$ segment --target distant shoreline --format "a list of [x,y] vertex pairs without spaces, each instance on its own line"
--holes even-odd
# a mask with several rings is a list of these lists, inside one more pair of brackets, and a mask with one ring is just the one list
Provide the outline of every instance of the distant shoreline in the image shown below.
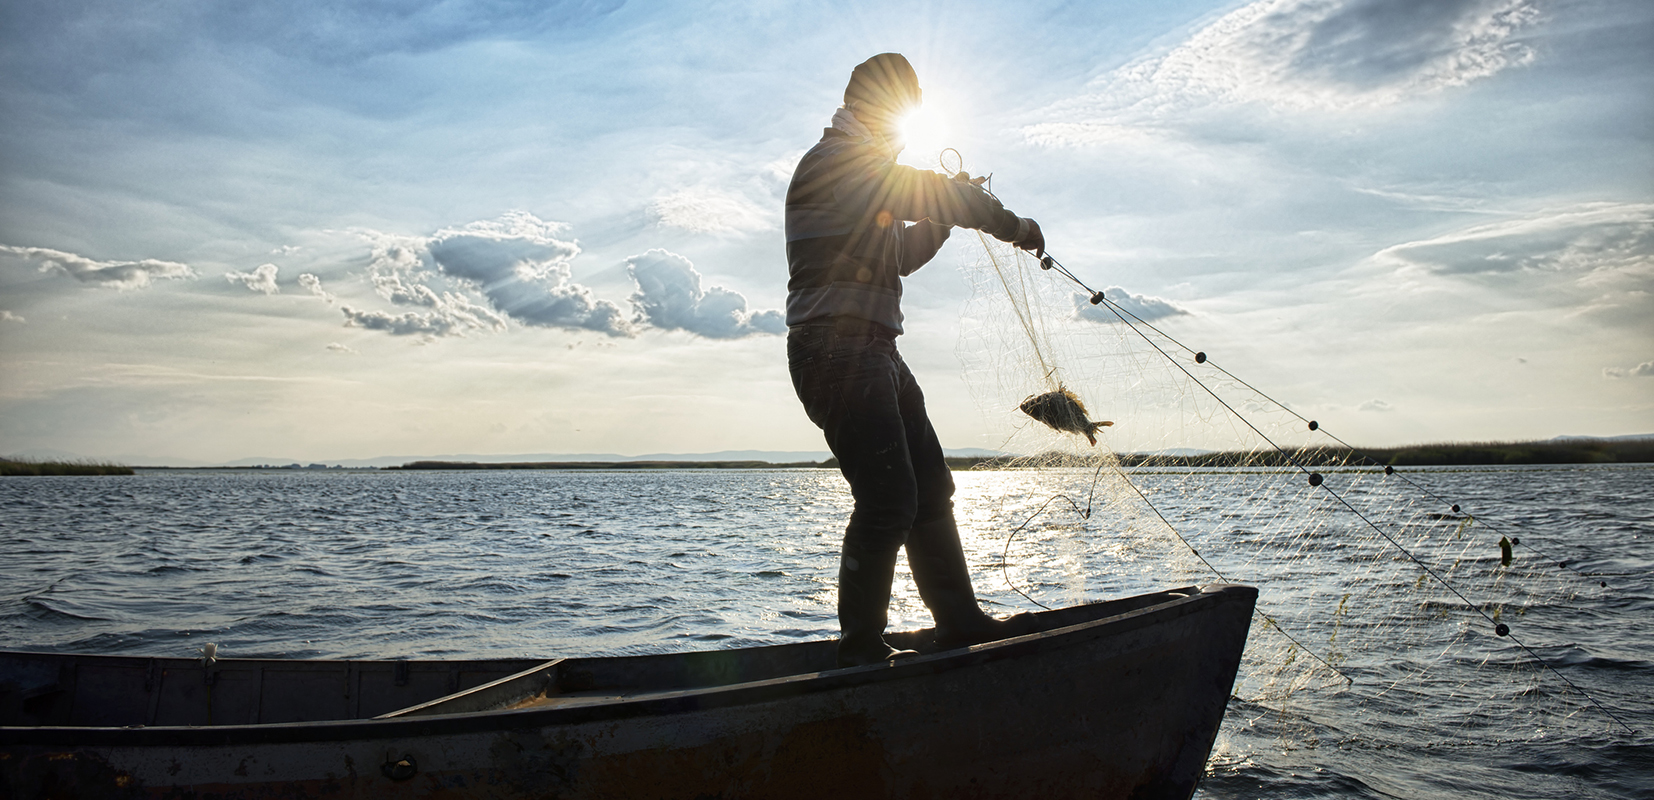
[[[1366,464],[1377,466],[1460,466],[1654,463],[1654,440],[1613,441],[1595,440],[1540,441],[1542,442],[1433,444],[1392,448],[1312,448],[1291,452],[1291,460],[1278,453],[1217,452],[1191,455],[1119,454],[1122,466],[1220,467],[1244,463],[1250,466],[1286,466],[1295,462],[1303,466]],[[597,470],[837,468],[836,458],[819,462],[709,461],[550,462],[478,462],[416,461],[386,470]],[[954,470],[1018,468],[1034,463],[1061,463],[1066,456],[1052,454],[1038,457],[1008,456],[946,457],[947,465]]]
[[[1521,442],[1439,443],[1386,448],[1311,448],[1289,452],[1290,459],[1278,453],[1228,451],[1190,454],[1118,454],[1121,465],[1129,467],[1168,467],[1285,466],[1295,463],[1301,466],[1364,465],[1379,466],[1466,466],[1654,463],[1654,438],[1618,439],[1577,439]],[[308,472],[529,470],[585,470],[784,469],[837,468],[837,460],[772,462],[760,460],[647,460],[495,462],[420,460],[387,467],[348,467],[313,464],[190,467],[132,466],[86,461],[40,461],[16,458],[0,459],[0,476],[57,475],[132,475],[136,471],[283,471]],[[1024,468],[1033,464],[1061,465],[1066,459],[1080,465],[1084,460],[1056,452],[1037,456],[948,456],[945,463],[953,470]]]
[[0,476],[58,476],[81,475],[134,475],[134,469],[126,466],[97,462],[38,461],[29,459],[0,459]]
[[731,469],[821,468],[828,462],[787,462],[783,463],[749,460],[737,461],[629,461],[607,462],[473,462],[417,461],[402,465],[380,468],[387,471],[454,470],[617,470]]

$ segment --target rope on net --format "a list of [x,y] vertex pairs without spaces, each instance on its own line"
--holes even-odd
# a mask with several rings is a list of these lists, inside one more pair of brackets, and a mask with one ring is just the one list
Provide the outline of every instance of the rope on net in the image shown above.
[[[1354,448],[1321,428],[1318,422],[1306,419],[1278,401],[1211,361],[1204,352],[1191,348],[1092,288],[1048,252],[1039,258],[1041,269],[1056,272],[1086,292],[1092,304],[1104,306],[1156,351],[1273,449],[1292,468],[1304,475],[1311,486],[1320,488],[1424,572],[1492,626],[1497,636],[1510,639],[1534,661],[1559,679],[1625,730],[1633,734],[1638,733],[1590,694],[1576,684],[1512,633],[1508,625],[1497,620],[1470,600],[1444,576],[1427,564],[1333,488],[1320,473],[1312,470],[1256,426],[1143,330],[1148,329],[1192,356],[1195,364],[1206,364],[1305,423],[1310,431],[1319,430],[1355,453]],[[1197,558],[1217,575],[1223,577],[1166,519],[1136,484],[1121,471],[1125,481]],[[1356,452],[1375,466],[1383,466],[1385,475],[1396,475],[1396,469]],[[1445,500],[1403,476],[1403,481],[1439,501]],[[1305,651],[1348,680],[1352,680],[1305,646]],[[1037,517],[1055,498],[1051,498],[1034,513]],[[1266,616],[1272,627],[1286,635],[1285,630]],[[1568,569],[1566,562],[1551,560],[1561,568]],[[1024,529],[1032,520],[1032,516],[1016,529]],[[1459,504],[1452,504],[1453,513],[1460,513]],[[1068,499],[1077,511],[1079,505]],[[1089,501],[1085,516],[1089,516]],[[1303,646],[1287,634],[1294,643]]]

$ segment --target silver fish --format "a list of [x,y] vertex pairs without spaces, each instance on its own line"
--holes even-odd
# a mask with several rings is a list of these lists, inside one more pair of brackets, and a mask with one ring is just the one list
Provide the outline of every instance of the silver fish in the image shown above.
[[1092,446],[1097,442],[1095,432],[1100,428],[1114,425],[1112,421],[1089,421],[1085,407],[1074,393],[1063,387],[1055,391],[1028,397],[1019,406],[1020,410],[1033,418],[1058,431],[1083,434]]

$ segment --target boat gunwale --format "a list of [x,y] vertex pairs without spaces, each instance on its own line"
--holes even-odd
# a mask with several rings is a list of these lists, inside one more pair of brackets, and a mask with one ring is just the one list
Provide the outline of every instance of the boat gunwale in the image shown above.
[[[1249,585],[1216,583],[1165,590],[1136,597],[1165,595],[1168,599],[1115,614],[1027,635],[867,666],[801,673],[732,684],[684,688],[577,704],[404,717],[203,726],[78,727],[74,726],[0,726],[0,746],[83,747],[213,746],[412,738],[560,726],[677,714],[754,704],[878,683],[926,676],[1067,647],[1173,620],[1237,599],[1234,594],[1256,595],[1257,590]],[[734,652],[800,644],[785,643],[726,651]],[[1103,605],[1114,600],[1081,605]]]

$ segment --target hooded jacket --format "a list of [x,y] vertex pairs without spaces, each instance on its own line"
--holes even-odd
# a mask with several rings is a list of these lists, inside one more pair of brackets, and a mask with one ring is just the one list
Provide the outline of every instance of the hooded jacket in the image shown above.
[[876,138],[848,111],[841,108],[819,142],[803,156],[792,178],[785,200],[785,227],[789,277],[786,321],[789,326],[826,321],[835,317],[852,317],[884,325],[899,334],[902,330],[901,277],[911,274],[934,256],[954,226],[977,229],[1009,242],[1026,232],[1023,222],[983,189],[968,182],[898,164],[894,152],[884,140]]

